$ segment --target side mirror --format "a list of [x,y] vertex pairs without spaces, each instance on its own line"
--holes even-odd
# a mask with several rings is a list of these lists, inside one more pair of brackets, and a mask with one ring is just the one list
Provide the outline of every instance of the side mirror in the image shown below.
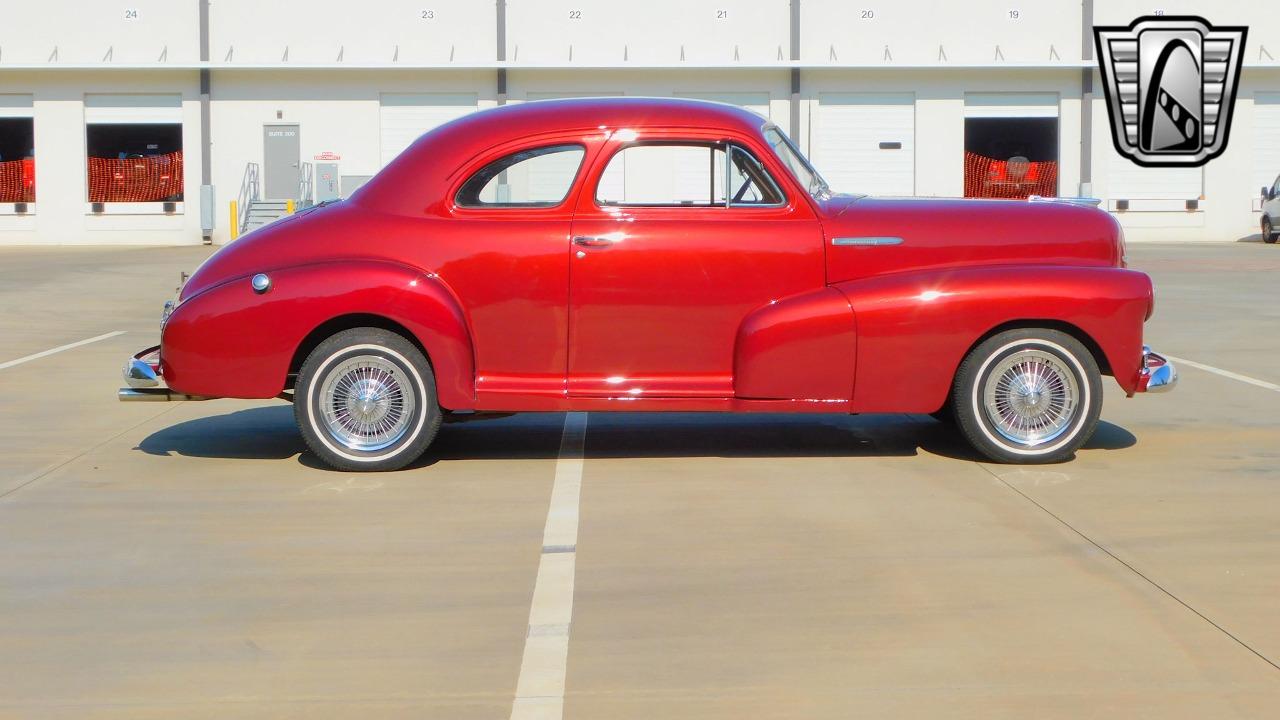
[[1270,188],[1266,186],[1262,186],[1260,194],[1263,200],[1270,199],[1269,194]]

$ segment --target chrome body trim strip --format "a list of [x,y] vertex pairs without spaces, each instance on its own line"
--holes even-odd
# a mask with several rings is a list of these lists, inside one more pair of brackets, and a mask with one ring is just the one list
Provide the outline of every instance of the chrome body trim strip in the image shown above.
[[836,237],[832,239],[832,245],[837,246],[888,246],[899,245],[903,243],[903,238],[899,237],[875,236],[868,236],[866,237]]

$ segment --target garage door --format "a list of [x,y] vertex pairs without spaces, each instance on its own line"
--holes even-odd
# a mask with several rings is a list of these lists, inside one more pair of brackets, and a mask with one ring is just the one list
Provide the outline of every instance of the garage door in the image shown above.
[[768,92],[743,92],[731,93],[709,92],[678,92],[675,97],[698,99],[724,103],[735,105],[751,111],[765,118],[770,118],[770,97]]
[[820,95],[812,142],[813,162],[835,191],[901,196],[914,194],[914,128],[915,102],[913,94],[869,94],[825,93]]
[[477,110],[478,99],[475,94],[432,94],[381,94],[380,122],[381,128],[381,162],[384,167],[424,133],[447,122]]
[[[682,153],[677,160],[679,171],[678,191],[682,197],[696,197],[706,193],[708,168],[706,156],[700,153]],[[728,93],[706,92],[678,92],[675,97],[704,100],[729,104],[743,108],[755,113],[765,119],[769,118],[769,92],[744,92]]]
[[[1151,168],[1139,166],[1117,153],[1111,147],[1108,175],[1108,199],[1112,201],[1124,199],[1133,200],[1183,200],[1199,198],[1202,193],[1202,168]],[[1141,206],[1131,206],[1130,210],[1141,210]]]
[[[533,196],[558,195],[559,178],[563,176],[564,169],[548,161],[530,172],[527,180],[530,184],[529,193]],[[530,101],[590,97],[621,97],[623,93],[615,91],[573,91],[567,92],[545,91],[532,91],[526,93],[525,98]],[[608,173],[599,182],[601,197],[621,197],[623,178],[613,173]],[[580,161],[577,157],[570,154],[563,154],[551,157],[561,163],[571,163]],[[513,188],[520,179],[512,177]]]
[[1254,100],[1254,143],[1253,160],[1254,164],[1253,179],[1250,190],[1255,192],[1264,185],[1271,185],[1280,173],[1280,93],[1256,93]]
[[1059,116],[1059,99],[1057,94],[1047,93],[965,93],[965,118],[975,117],[980,118],[1055,118]]
[[85,96],[84,116],[86,124],[113,124],[117,125],[130,124],[182,124],[182,97],[176,94],[168,95],[90,94]]
[[[1201,167],[1183,168],[1163,168],[1141,167],[1115,151],[1108,127],[1102,131],[1107,134],[1096,139],[1106,144],[1108,160],[1107,175],[1107,191],[1108,207],[1115,208],[1116,200],[1169,200],[1180,201],[1199,198],[1203,190],[1203,172]],[[1165,210],[1178,205],[1139,202],[1130,205],[1130,210]]]

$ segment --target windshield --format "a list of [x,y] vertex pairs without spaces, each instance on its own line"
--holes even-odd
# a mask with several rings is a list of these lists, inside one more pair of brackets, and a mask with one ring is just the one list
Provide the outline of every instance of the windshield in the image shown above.
[[763,129],[766,140],[778,157],[789,170],[800,184],[812,195],[816,197],[822,197],[830,194],[830,189],[827,184],[793,144],[788,137],[775,126],[769,125]]

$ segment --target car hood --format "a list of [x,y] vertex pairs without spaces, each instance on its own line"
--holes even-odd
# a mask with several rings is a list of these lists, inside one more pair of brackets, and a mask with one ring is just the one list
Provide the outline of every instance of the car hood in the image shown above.
[[1114,218],[1104,211],[1067,202],[1043,201],[904,198],[872,198],[863,196],[835,195],[821,201],[819,209],[828,250],[828,282],[835,283],[884,273],[979,265],[1026,264],[1090,266],[1123,266],[1123,235]]

